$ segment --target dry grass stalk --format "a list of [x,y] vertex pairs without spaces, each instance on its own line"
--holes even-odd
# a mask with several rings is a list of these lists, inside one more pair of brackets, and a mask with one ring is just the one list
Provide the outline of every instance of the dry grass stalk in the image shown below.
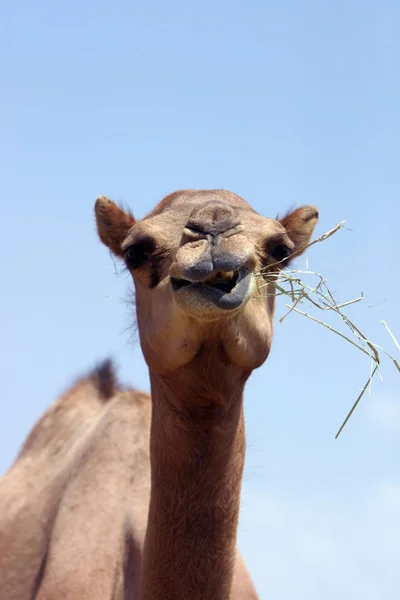
[[[258,281],[258,288],[261,295],[265,296],[268,292],[268,288],[273,287],[275,295],[289,297],[292,304],[284,304],[289,310],[280,320],[280,324],[294,311],[323,326],[344,339],[368,356],[371,361],[370,374],[365,384],[334,438],[337,439],[353,413],[355,409],[366,392],[370,393],[373,378],[380,369],[381,359],[379,351],[386,354],[400,373],[400,366],[397,360],[383,348],[371,342],[349,318],[342,309],[354,303],[360,302],[363,298],[363,294],[352,300],[342,303],[338,303],[323,277],[318,273],[306,269],[302,270],[282,270],[278,268],[279,262],[274,264],[256,274]],[[306,311],[300,310],[299,306],[307,302],[314,308],[327,312],[332,312],[338,315],[349,331],[347,335],[336,329],[329,324]],[[317,239],[310,243],[306,248],[329,238],[343,227],[344,221]],[[399,351],[400,346],[385,321],[381,321]],[[314,285],[306,284],[305,279],[312,277]]]

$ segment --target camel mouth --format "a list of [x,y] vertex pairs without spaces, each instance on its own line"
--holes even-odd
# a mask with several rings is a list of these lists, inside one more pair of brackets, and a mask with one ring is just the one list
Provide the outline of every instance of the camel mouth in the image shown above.
[[[201,282],[200,281],[200,285],[207,286],[217,289],[225,293],[230,293],[235,286],[238,280],[239,274],[239,270],[229,272],[214,272],[212,276]],[[194,283],[189,280],[171,277],[171,284],[174,290],[176,291],[186,286],[193,284]]]
[[252,273],[248,268],[243,268],[228,272],[215,271],[210,277],[200,282],[193,282],[183,278],[171,277],[170,280],[172,289],[177,298],[182,302],[201,301],[212,304],[224,310],[232,310],[238,308],[249,296],[252,280]]

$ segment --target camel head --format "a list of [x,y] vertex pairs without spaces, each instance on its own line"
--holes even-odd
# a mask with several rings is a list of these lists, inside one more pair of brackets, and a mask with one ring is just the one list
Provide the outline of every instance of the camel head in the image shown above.
[[293,256],[300,254],[309,241],[318,217],[317,209],[312,206],[300,207],[281,219],[266,218],[256,213],[246,201],[231,192],[222,190],[202,191],[187,190],[173,193],[162,200],[150,214],[139,221],[105,197],[97,198],[95,210],[98,231],[101,241],[117,256],[125,261],[135,284],[138,327],[143,352],[151,372],[165,375],[194,363],[205,352],[212,356],[206,369],[218,370],[219,365],[229,365],[248,372],[264,363],[271,345],[274,302],[273,292],[261,298],[254,273],[274,263],[286,267]]

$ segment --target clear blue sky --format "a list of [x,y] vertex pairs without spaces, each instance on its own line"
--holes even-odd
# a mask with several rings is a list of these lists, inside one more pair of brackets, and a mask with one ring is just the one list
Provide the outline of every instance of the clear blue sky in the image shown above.
[[[379,321],[385,319],[400,339],[399,297],[400,95],[400,4],[393,1],[223,1],[195,3],[177,1],[54,2],[18,0],[3,6],[0,43],[2,81],[0,121],[1,221],[0,367],[1,371],[0,471],[6,470],[32,423],[74,377],[108,354],[116,358],[123,381],[147,389],[148,375],[138,347],[132,344],[126,329],[132,319],[126,300],[130,282],[126,275],[116,276],[110,256],[96,239],[92,206],[98,193],[126,202],[140,218],[164,195],[180,187],[225,187],[243,196],[267,217],[293,206],[311,202],[320,208],[319,235],[345,218],[349,229],[307,252],[310,268],[323,273],[342,301],[364,292],[366,300],[348,311],[372,339],[397,352]],[[266,365],[253,374],[246,396],[248,447],[239,542],[263,600],[393,599],[398,598],[400,538],[400,415],[399,378],[388,360],[383,365],[384,384],[376,381],[371,398],[364,401],[337,442],[333,436],[368,374],[368,359],[329,332],[297,315],[291,315],[282,326],[277,323],[273,350]],[[278,316],[286,309],[280,301]]]

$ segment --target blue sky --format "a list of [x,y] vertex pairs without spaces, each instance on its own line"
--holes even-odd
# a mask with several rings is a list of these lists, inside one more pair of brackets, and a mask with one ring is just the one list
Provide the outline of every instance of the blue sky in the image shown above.
[[[323,273],[341,301],[365,292],[365,300],[347,311],[370,338],[397,353],[379,321],[384,318],[400,339],[398,262],[400,131],[400,5],[394,1],[212,2],[81,2],[17,1],[3,7],[0,44],[2,74],[0,163],[2,184],[0,253],[3,270],[0,303],[2,406],[0,425],[0,471],[5,471],[33,422],[72,379],[104,356],[115,356],[123,381],[148,389],[146,368],[137,345],[133,345],[126,330],[132,320],[127,300],[130,282],[125,273],[116,277],[112,260],[96,238],[93,216],[94,197],[101,193],[128,204],[139,218],[166,194],[178,188],[224,187],[241,195],[267,217],[305,203],[317,204],[321,215],[317,236],[346,218],[349,229],[306,252],[310,268]],[[253,375],[245,393],[248,442],[239,542],[262,599],[293,600],[397,598],[400,581],[398,558],[400,551],[400,405],[398,376],[388,360],[382,366],[384,382],[376,381],[371,398],[366,398],[337,442],[333,436],[368,375],[369,359],[329,332],[297,315],[292,315],[282,325],[276,324],[273,349],[267,363]],[[279,302],[278,317],[286,310]]]

